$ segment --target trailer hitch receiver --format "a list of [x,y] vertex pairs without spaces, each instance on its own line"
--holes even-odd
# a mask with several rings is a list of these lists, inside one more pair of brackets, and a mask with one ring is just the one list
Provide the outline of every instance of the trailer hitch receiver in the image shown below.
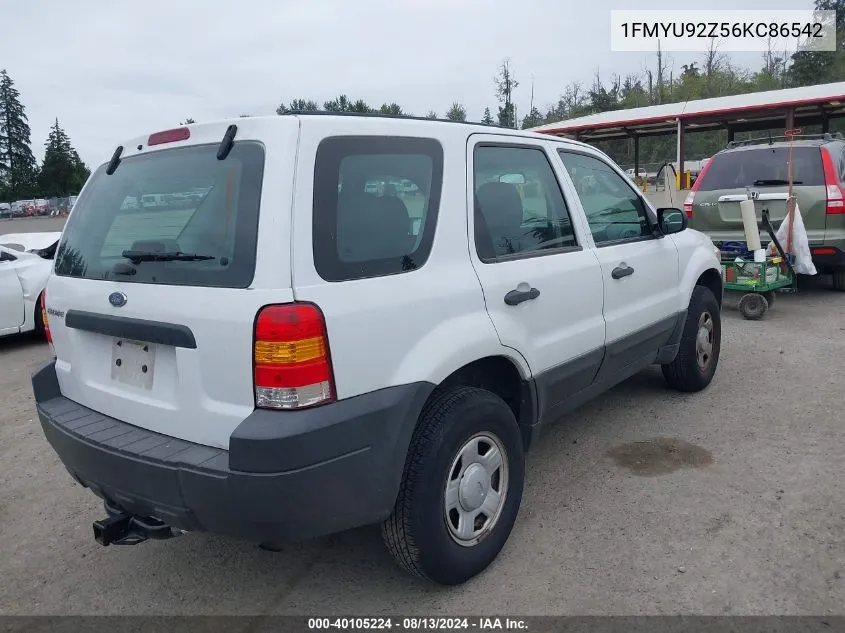
[[181,535],[183,531],[174,528],[157,519],[150,517],[141,517],[127,513],[120,513],[109,513],[108,517],[93,523],[93,530],[95,539],[101,546],[116,545],[135,545],[150,539],[164,540]]

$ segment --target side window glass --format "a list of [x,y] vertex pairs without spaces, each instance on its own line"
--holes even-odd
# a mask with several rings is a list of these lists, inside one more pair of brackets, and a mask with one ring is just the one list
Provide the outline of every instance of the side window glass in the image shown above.
[[488,263],[514,256],[542,252],[554,252],[577,245],[568,210],[559,185],[545,152],[541,149],[517,147],[479,145],[474,152],[475,243],[479,259]]
[[845,153],[843,153],[840,158],[839,165],[839,176],[840,182],[845,183]]
[[635,238],[652,236],[651,222],[641,199],[624,179],[614,171],[603,161],[587,155],[560,150],[559,154],[572,180],[585,212],[594,240],[597,245]]
[[442,182],[443,154],[440,144],[435,139],[391,137],[332,137],[322,141],[318,149],[315,170],[313,229],[314,262],[318,273],[326,281],[341,281],[374,277],[412,271],[424,265],[432,248]]

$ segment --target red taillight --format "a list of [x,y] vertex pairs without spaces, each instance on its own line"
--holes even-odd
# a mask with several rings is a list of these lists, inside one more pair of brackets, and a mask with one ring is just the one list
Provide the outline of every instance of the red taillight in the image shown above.
[[715,158],[714,156],[706,163],[697,176],[696,180],[686,198],[684,204],[684,210],[688,218],[692,218],[693,214],[693,206],[695,195],[702,183],[705,175],[710,166]]
[[845,213],[845,194],[839,182],[838,173],[831,156],[826,148],[821,148],[821,153],[826,189],[826,214],[841,214]]
[[152,146],[162,144],[186,140],[190,139],[190,131],[188,127],[183,127],[155,133],[151,135],[148,140],[148,146]]
[[267,306],[260,311],[256,320],[254,340],[254,378],[255,402],[257,407],[271,409],[297,409],[332,402],[336,397],[324,316],[316,305],[304,303]]
[[40,305],[41,309],[41,315],[44,331],[45,336],[48,343],[52,345],[52,338],[48,320],[48,316],[46,304],[46,289],[41,292],[41,301]]
[[829,247],[823,247],[819,248],[813,248],[812,251],[813,255],[834,255],[837,253],[837,249]]

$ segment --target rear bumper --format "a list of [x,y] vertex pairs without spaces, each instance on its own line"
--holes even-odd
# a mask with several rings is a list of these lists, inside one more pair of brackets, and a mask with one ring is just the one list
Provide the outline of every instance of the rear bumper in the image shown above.
[[[836,246],[830,244],[830,242],[819,241],[810,243],[810,248],[813,264],[819,269],[845,267],[845,253],[839,245],[845,245],[838,241]],[[733,236],[729,240],[721,232],[717,233],[708,233],[715,246],[720,247],[726,242],[745,242],[744,235]],[[766,234],[761,234],[761,245],[767,248],[772,239]]]
[[260,542],[310,538],[376,522],[386,518],[392,510],[416,419],[433,386],[423,383],[393,387],[302,412],[255,411],[232,434],[229,451],[195,444],[135,427],[82,406],[61,395],[52,361],[32,376],[39,417],[45,436],[75,480],[115,507],[132,514],[159,519],[172,526],[190,531],[207,531]]
[[845,253],[840,248],[832,246],[811,246],[812,259],[816,267],[820,269],[845,267]]

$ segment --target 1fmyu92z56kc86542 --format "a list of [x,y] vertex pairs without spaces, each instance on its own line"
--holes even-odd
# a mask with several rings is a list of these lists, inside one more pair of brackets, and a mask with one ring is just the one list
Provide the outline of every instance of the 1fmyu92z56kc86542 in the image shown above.
[[653,209],[607,156],[584,144],[488,126],[400,118],[311,114],[250,118],[191,126],[129,140],[92,174],[66,224],[45,294],[55,359],[32,376],[38,412],[45,435],[74,478],[104,500],[107,517],[95,523],[95,535],[102,544],[123,544],[203,530],[272,545],[380,522],[385,542],[399,564],[412,573],[445,584],[459,584],[484,570],[502,549],[516,520],[523,490],[525,454],[552,421],[649,365],[660,364],[669,386],[692,393],[709,385],[720,357],[720,263],[708,238],[687,228],[685,214],[677,209]]

